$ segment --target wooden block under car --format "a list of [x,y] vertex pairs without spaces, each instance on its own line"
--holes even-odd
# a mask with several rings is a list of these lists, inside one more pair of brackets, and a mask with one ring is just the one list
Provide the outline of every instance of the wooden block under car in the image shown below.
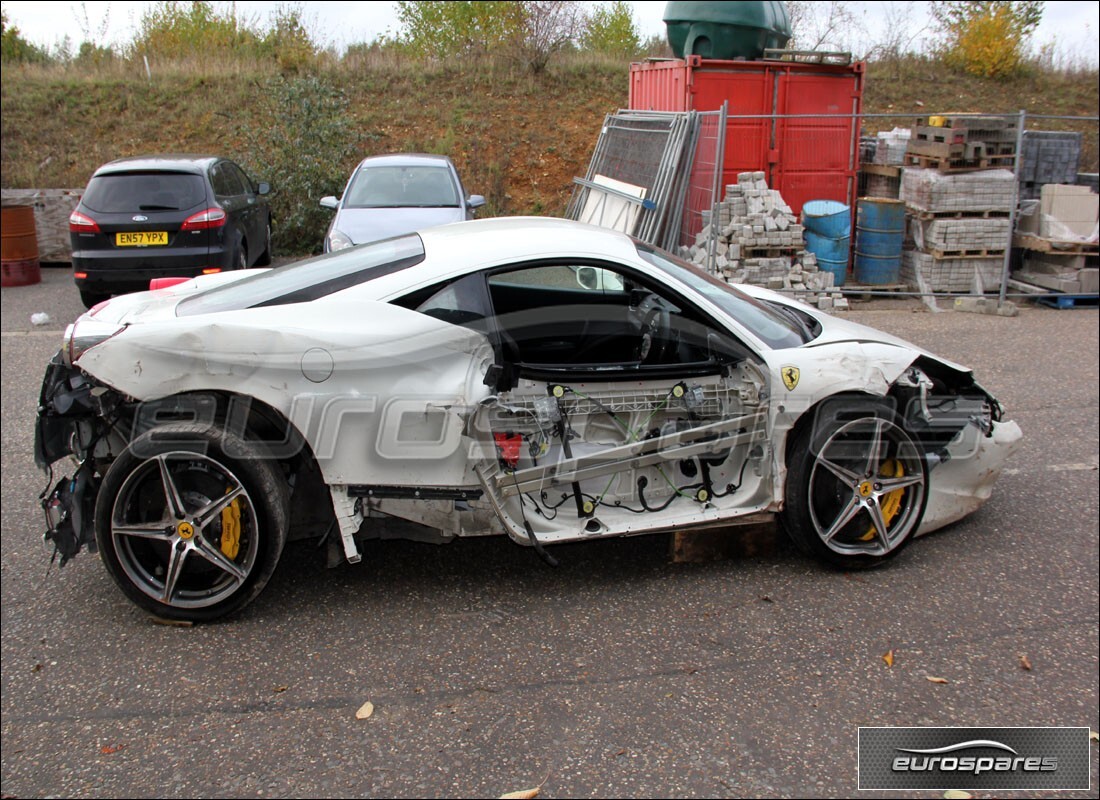
[[748,558],[773,555],[777,548],[777,539],[781,534],[773,521],[744,525],[738,525],[691,531],[676,531],[671,538],[671,562],[676,563],[704,563],[739,558]]

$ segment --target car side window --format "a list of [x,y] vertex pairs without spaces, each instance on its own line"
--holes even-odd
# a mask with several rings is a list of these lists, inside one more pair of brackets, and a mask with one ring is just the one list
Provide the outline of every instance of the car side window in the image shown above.
[[210,175],[211,185],[216,196],[220,198],[235,196],[238,192],[238,188],[233,180],[224,163],[218,163],[213,166],[210,171]]
[[249,192],[250,183],[231,162],[220,162],[211,169],[211,183],[216,196],[224,198],[241,196]]
[[538,264],[497,272],[487,282],[499,338],[509,345],[507,359],[538,369],[597,371],[606,378],[616,370],[631,370],[689,365],[706,370],[736,359],[739,350],[731,337],[675,294],[610,266],[566,263],[549,265]]
[[479,273],[474,273],[453,281],[419,290],[395,301],[396,304],[451,324],[467,327],[484,332],[491,312],[484,284],[484,277]]
[[252,182],[240,167],[234,163],[225,161],[224,166],[229,170],[230,174],[239,187],[239,194],[253,194],[255,190]]

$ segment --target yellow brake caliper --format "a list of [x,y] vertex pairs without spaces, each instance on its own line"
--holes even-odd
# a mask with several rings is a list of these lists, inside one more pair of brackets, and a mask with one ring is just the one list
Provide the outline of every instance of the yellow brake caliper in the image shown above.
[[[889,526],[901,509],[905,488],[900,488],[883,496],[880,502],[880,506],[884,523]],[[879,472],[880,477],[889,478],[896,478],[903,477],[904,471],[902,464],[898,461],[892,459],[883,463]],[[876,537],[876,531],[873,523],[866,534],[859,539],[863,541],[870,541]]]
[[224,555],[231,559],[235,559],[239,553],[241,526],[241,515],[239,499],[234,499],[221,513],[221,531],[220,548]]

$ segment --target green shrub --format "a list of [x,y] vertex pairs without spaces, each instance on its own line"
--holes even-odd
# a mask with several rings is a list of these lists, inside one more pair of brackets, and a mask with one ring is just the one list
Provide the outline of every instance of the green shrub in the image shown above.
[[273,231],[276,250],[285,253],[320,252],[324,234],[333,213],[318,206],[321,197],[340,193],[351,169],[356,141],[354,124],[348,115],[349,102],[344,92],[316,75],[278,76],[259,84],[247,121],[240,123],[240,137],[244,144],[242,160],[253,175],[272,184]]

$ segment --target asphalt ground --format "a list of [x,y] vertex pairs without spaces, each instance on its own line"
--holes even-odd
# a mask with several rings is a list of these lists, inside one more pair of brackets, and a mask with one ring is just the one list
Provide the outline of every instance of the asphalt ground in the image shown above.
[[[541,786],[541,797],[856,796],[857,726],[1090,726],[1098,724],[1098,351],[1098,312],[1025,307],[1019,318],[928,312],[918,303],[862,303],[848,315],[976,368],[979,380],[1003,401],[1025,432],[1023,447],[984,508],[959,524],[917,541],[886,569],[860,574],[829,572],[802,558],[784,541],[732,559],[702,564],[670,564],[668,537],[654,536],[556,547],[562,568],[549,570],[528,550],[497,537],[438,546],[400,542],[372,543],[362,563],[326,570],[320,553],[305,543],[290,546],[266,592],[242,614],[223,624],[184,628],[159,626],[126,601],[93,555],[82,554],[62,570],[50,566],[37,499],[47,480],[32,464],[32,426],[42,372],[65,324],[82,310],[66,271],[45,269],[43,284],[2,291],[2,649],[2,793],[10,797],[249,796],[489,796]],[[1097,743],[1090,744],[1092,791],[1059,793],[1061,797],[1097,796]],[[52,323],[35,328],[30,314],[49,312]],[[374,703],[373,716],[355,719],[365,701]],[[902,794],[942,798],[943,791]]]

